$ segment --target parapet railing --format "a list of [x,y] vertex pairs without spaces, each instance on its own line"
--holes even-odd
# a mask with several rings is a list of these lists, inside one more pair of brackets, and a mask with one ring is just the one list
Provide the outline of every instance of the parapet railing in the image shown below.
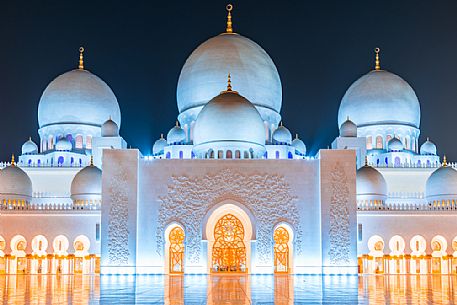
[[100,210],[102,204],[98,203],[83,204],[63,203],[57,203],[35,204],[29,204],[19,205],[4,203],[0,204],[0,210],[5,211],[66,211],[79,210],[77,211],[84,210]]
[[[368,162],[368,165],[377,168],[429,168],[437,168],[441,167],[442,164],[439,162],[427,164],[425,163],[420,164],[414,163],[403,163],[397,164],[391,163],[387,164],[383,163],[377,164],[373,162]],[[457,169],[457,162],[448,162],[447,165]]]
[[444,204],[437,205],[429,204],[407,203],[391,203],[387,204],[385,203],[381,204],[365,203],[358,203],[357,208],[358,211],[457,211],[457,203]]

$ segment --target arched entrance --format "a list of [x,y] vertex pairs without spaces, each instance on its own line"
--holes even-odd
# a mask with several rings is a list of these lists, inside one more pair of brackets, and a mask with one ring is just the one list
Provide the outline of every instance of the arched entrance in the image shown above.
[[185,238],[184,231],[181,227],[177,226],[170,231],[169,236],[169,244],[170,242],[169,251],[169,273],[184,273],[184,240]]
[[275,229],[274,234],[274,263],[275,273],[289,273],[289,248],[288,244],[290,239],[289,233],[287,229],[281,226],[280,226]]
[[241,221],[237,217],[232,214],[226,214],[218,220],[214,228],[214,242],[212,250],[212,272],[240,272],[242,273],[247,272],[246,250],[246,246],[244,242],[245,234],[244,227]]

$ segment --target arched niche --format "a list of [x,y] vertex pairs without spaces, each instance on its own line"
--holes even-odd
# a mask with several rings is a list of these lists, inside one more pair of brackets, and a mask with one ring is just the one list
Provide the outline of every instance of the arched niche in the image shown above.
[[[292,227],[292,226],[285,222],[280,222],[273,227],[273,239],[274,243],[273,250],[273,255],[275,272],[278,273],[289,273],[289,274],[293,273],[293,265],[294,261],[293,258],[294,246],[293,248],[294,242],[294,231]],[[276,236],[279,229],[283,229],[288,232],[287,233],[288,237],[287,239],[288,257],[288,266],[287,271],[283,272],[284,271],[277,270],[276,265],[276,253],[275,253],[277,245],[277,241],[275,237]]]
[[184,228],[181,224],[176,222],[171,222],[166,228],[164,234],[165,245],[164,250],[164,270],[165,274],[176,273],[182,273],[184,272],[185,260],[185,241],[183,241],[184,246],[183,253],[184,257],[182,259],[182,270],[180,271],[175,270],[175,271],[171,270],[172,268],[170,262],[170,254],[171,250],[170,247],[174,241],[170,240],[170,235],[173,231],[178,229],[182,230],[185,240],[185,232]]

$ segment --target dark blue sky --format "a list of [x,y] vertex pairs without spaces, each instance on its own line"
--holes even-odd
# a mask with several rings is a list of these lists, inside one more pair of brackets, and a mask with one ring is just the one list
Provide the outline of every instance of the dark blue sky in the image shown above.
[[[176,104],[176,87],[181,67],[194,48],[207,39],[224,31],[226,13],[225,9],[226,1],[82,1],[73,1],[10,1],[3,3],[0,11],[1,63],[0,100],[2,112],[0,123],[0,159],[8,159],[11,153],[19,154],[22,143],[30,136],[38,143],[37,107],[42,92],[50,81],[60,74],[77,67],[79,45],[85,46],[85,67],[106,81],[118,98],[122,113],[121,133],[129,144],[147,154],[160,133],[166,133],[174,124],[178,112]],[[266,1],[234,1],[233,21],[235,31],[254,40],[268,52],[279,70],[283,87],[282,117],[285,124],[293,133],[298,133],[312,152],[328,146],[337,134],[337,114],[340,101],[350,84],[373,67],[373,47],[380,46],[382,67],[403,77],[415,90],[421,104],[421,144],[427,136],[437,144],[439,154],[446,153],[452,161],[457,159],[454,119],[457,108],[457,1],[367,1]]]

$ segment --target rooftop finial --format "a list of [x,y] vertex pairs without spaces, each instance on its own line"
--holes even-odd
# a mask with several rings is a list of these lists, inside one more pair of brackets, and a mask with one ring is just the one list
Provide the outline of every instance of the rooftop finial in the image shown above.
[[180,121],[176,120],[175,127],[179,127],[179,122]]
[[365,159],[365,166],[368,166],[368,157],[366,154]]
[[375,70],[377,71],[381,70],[379,57],[380,49],[381,48],[377,47],[373,50],[375,51]]
[[298,133],[296,133],[296,135],[295,139],[299,139]]
[[232,19],[231,12],[233,8],[233,6],[232,4],[228,4],[226,7],[227,13],[228,11],[227,20],[226,33],[233,33],[232,24]]
[[232,74],[228,73],[227,88],[226,92],[227,91],[232,91],[231,80],[231,75]]
[[78,68],[81,70],[85,69],[84,68],[84,62],[83,57],[84,47],[81,46],[79,49],[80,54],[79,57],[79,64]]
[[15,158],[14,154],[12,154],[11,161],[11,166],[15,166],[16,165],[15,162]]
[[94,166],[93,159],[93,155],[91,155],[90,158],[90,166]]
[[163,134],[164,133],[161,133],[160,138],[160,139],[164,139]]
[[447,166],[447,158],[445,154],[443,158],[443,162],[442,166],[445,167]]

